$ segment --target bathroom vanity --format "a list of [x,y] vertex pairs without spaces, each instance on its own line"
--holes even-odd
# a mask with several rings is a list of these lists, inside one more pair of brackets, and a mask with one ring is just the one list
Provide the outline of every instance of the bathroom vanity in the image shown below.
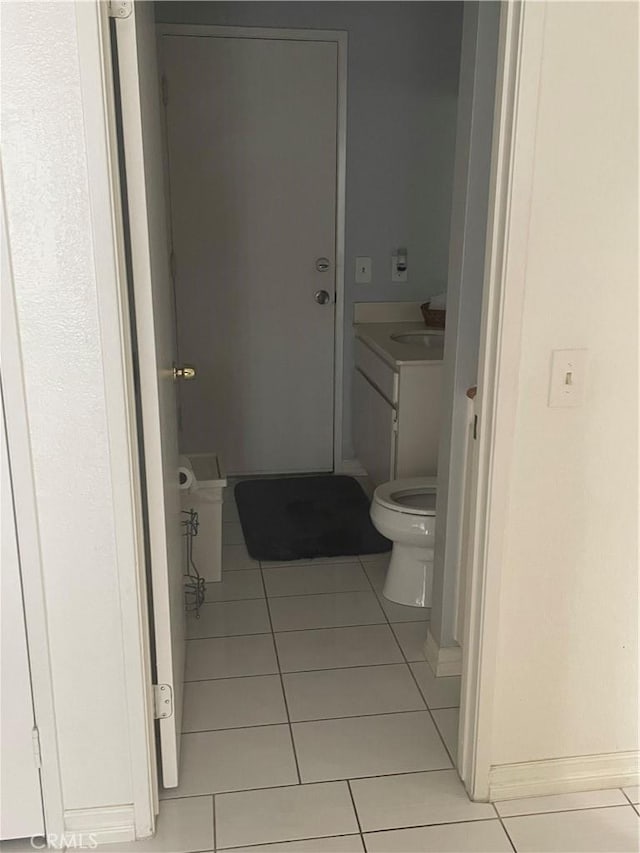
[[356,455],[375,486],[392,479],[436,475],[439,438],[443,347],[443,331],[427,330],[422,322],[379,323],[360,323],[355,325],[355,372],[353,384],[353,432]]

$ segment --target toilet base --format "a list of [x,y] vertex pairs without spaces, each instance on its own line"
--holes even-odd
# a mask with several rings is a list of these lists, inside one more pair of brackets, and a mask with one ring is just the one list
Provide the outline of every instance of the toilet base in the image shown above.
[[399,604],[417,607],[430,607],[432,598],[433,566],[433,548],[421,548],[394,542],[390,561],[382,594],[389,600]]

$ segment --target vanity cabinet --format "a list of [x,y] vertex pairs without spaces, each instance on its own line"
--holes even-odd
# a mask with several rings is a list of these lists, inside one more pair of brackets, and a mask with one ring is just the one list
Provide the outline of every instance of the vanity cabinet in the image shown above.
[[353,427],[355,450],[358,458],[374,485],[394,479],[436,475],[439,438],[442,360],[390,364],[359,339],[355,340],[355,373],[353,387]]

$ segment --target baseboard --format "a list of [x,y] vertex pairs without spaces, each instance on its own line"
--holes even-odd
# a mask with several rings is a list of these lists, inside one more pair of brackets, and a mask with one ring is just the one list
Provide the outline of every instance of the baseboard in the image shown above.
[[341,462],[341,467],[340,472],[335,473],[341,473],[345,475],[357,477],[367,477],[367,471],[362,466],[358,459],[354,458],[352,459],[343,459]]
[[461,675],[462,671],[462,650],[460,645],[441,647],[432,635],[429,628],[424,647],[424,653],[436,677]]
[[96,844],[135,841],[135,816],[133,804],[126,805],[109,806],[85,809],[66,810],[64,814],[65,836],[69,847],[85,847],[94,848]]
[[640,751],[619,752],[492,766],[489,776],[489,801],[495,801],[519,798],[635,786],[640,783]]

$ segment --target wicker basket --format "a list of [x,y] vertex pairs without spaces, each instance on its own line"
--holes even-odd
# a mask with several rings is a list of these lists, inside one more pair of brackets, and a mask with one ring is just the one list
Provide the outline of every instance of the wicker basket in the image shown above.
[[443,329],[445,328],[445,324],[446,310],[442,309],[429,309],[430,302],[427,302],[421,305],[421,310],[425,323],[428,328]]

